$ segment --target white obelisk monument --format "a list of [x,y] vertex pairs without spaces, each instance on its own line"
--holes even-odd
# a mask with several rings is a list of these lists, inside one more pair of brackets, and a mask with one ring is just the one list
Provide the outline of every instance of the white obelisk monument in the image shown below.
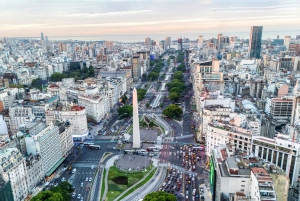
[[133,110],[133,143],[132,148],[139,148],[141,147],[140,138],[139,118],[138,111],[138,104],[137,91],[135,87],[133,90],[132,102]]

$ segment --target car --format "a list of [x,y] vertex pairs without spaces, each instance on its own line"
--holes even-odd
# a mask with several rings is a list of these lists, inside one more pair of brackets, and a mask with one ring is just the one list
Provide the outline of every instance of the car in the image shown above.
[[113,147],[114,151],[116,148],[117,147]]
[[166,182],[164,182],[162,186],[164,187],[166,184]]
[[88,187],[87,186],[86,191],[89,191],[90,189],[90,187]]
[[83,197],[81,197],[80,201],[83,201]]
[[81,182],[81,187],[83,187],[83,182]]
[[87,176],[85,181],[87,182],[88,181],[88,177]]
[[77,199],[80,199],[81,198],[81,194],[78,194],[77,197]]
[[72,194],[72,197],[75,197],[76,195],[76,193],[74,191]]
[[92,177],[90,177],[89,180],[90,183],[92,181]]
[[76,184],[74,184],[72,186],[74,190],[76,188]]
[[62,177],[61,181],[63,182],[66,181],[65,177]]

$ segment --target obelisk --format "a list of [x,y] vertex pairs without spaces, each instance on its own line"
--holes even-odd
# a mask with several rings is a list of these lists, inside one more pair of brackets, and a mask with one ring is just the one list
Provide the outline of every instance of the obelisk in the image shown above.
[[141,147],[140,138],[139,118],[138,111],[138,104],[137,91],[135,87],[133,90],[132,100],[133,112],[133,143],[132,148],[137,148],[139,149]]

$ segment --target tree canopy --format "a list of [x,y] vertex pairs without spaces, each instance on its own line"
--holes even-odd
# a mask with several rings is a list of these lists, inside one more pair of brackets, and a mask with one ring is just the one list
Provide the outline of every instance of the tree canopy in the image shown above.
[[137,91],[138,101],[139,101],[143,100],[146,93],[146,90],[144,89],[137,89]]
[[75,78],[76,80],[81,79],[85,79],[89,77],[94,77],[94,67],[90,65],[88,68],[85,65],[81,70],[79,67],[79,70],[76,66],[70,67],[70,71],[65,72],[61,73],[56,72],[51,75],[50,78],[51,81],[56,82],[60,81],[64,78]]
[[179,64],[177,68],[178,72],[179,71],[185,72],[186,70],[186,68],[184,64]]
[[182,109],[178,106],[174,104],[169,105],[166,109],[163,110],[163,114],[168,117],[178,117],[182,115]]
[[35,196],[30,200],[34,201],[67,201],[71,200],[71,197],[69,193],[73,192],[72,185],[67,182],[63,182],[58,185],[59,186],[54,187],[50,190],[42,191]]
[[184,55],[181,51],[177,56],[176,62],[179,63],[183,63],[184,59]]
[[169,97],[170,100],[177,102],[179,99],[179,94],[176,92],[170,92]]
[[170,88],[170,90],[175,87],[178,87],[176,88],[180,89],[180,93],[184,91],[185,87],[185,85],[183,81],[177,79],[173,79],[171,83],[168,83],[168,85]]
[[174,72],[173,78],[175,79],[182,80],[184,76],[183,73],[184,72],[178,71],[175,73]]
[[153,81],[157,79],[159,75],[159,73],[155,72],[150,72],[148,75],[148,79],[151,81]]
[[118,110],[119,116],[122,118],[131,117],[133,114],[133,107],[130,105],[125,105],[127,106],[120,107]]
[[147,194],[143,200],[146,201],[176,201],[177,199],[175,195],[168,193],[167,193],[163,191],[158,191],[160,192],[154,192]]

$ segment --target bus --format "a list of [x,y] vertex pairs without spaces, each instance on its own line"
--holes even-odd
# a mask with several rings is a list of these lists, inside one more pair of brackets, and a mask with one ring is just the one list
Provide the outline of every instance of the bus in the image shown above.
[[89,145],[89,148],[94,149],[100,149],[101,148],[100,145]]
[[90,143],[86,142],[82,144],[85,146],[89,146],[94,145],[94,143]]
[[133,150],[124,150],[124,153],[127,154],[134,154],[136,152]]
[[204,151],[206,149],[202,146],[200,147],[194,147],[191,149],[199,151],[197,150],[201,151]]
[[141,150],[137,150],[137,154],[142,155],[147,155],[148,152],[146,151],[148,150],[142,149]]
[[158,151],[157,147],[148,147],[147,150],[149,152]]

